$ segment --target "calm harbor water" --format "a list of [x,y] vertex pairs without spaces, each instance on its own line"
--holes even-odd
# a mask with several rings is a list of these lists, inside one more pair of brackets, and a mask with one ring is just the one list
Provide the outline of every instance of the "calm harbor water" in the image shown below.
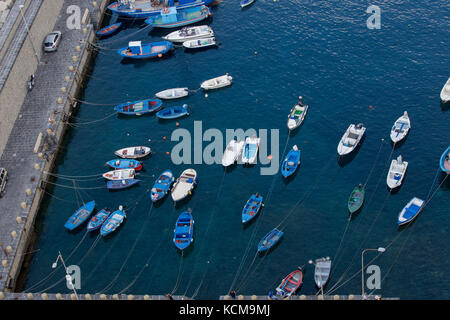
[[[56,167],[54,185],[49,189],[37,222],[38,236],[33,257],[25,279],[24,291],[67,292],[62,268],[52,273],[51,266],[60,250],[68,265],[79,265],[81,269],[81,293],[185,294],[200,299],[215,299],[234,288],[240,294],[266,294],[298,266],[307,265],[301,294],[315,294],[313,271],[307,260],[330,256],[334,262],[332,276],[325,292],[343,294],[361,292],[361,251],[366,248],[388,247],[382,255],[368,251],[364,260],[381,268],[382,288],[372,293],[411,299],[450,299],[450,286],[445,279],[450,266],[449,228],[450,185],[438,171],[439,157],[449,143],[449,107],[440,105],[439,93],[448,76],[450,62],[448,37],[450,4],[439,1],[374,1],[381,9],[381,30],[368,30],[366,24],[368,3],[359,1],[257,1],[247,9],[241,11],[238,1],[224,1],[212,8],[213,16],[209,22],[221,44],[218,48],[191,53],[179,48],[171,55],[161,60],[132,62],[125,61],[113,50],[127,45],[129,40],[156,41],[169,31],[152,31],[140,22],[122,20],[126,27],[114,36],[97,42],[102,48],[95,59],[82,98],[73,126],[69,129]],[[166,102],[166,106],[188,103],[192,107],[190,116],[179,120],[180,127],[193,131],[194,121],[202,121],[203,129],[280,129],[280,153],[296,144],[302,150],[302,163],[294,178],[285,183],[279,173],[273,177],[260,175],[260,165],[247,168],[238,165],[225,173],[221,165],[174,165],[167,154],[177,142],[170,142],[171,132],[176,129],[175,121],[161,122],[154,115],[127,119],[112,114],[114,104],[151,97],[157,92],[169,88],[186,86],[193,90],[198,89],[201,82],[226,73],[233,76],[233,86],[210,93],[208,99],[199,91],[178,102]],[[109,192],[100,174],[107,171],[105,162],[115,158],[113,151],[129,145],[149,145],[155,154],[145,160],[140,185],[120,192]],[[128,209],[127,219],[114,234],[106,238],[97,238],[98,233],[86,234],[85,226],[70,234],[63,226],[68,217],[78,208],[80,196],[83,201],[95,200],[97,209],[125,205]],[[169,167],[177,176],[190,166],[199,173],[199,184],[190,200],[175,208],[170,197],[152,208],[148,193],[157,176]],[[182,258],[172,243],[174,224],[179,214],[191,207],[195,222],[195,242]],[[366,138],[358,152],[344,163],[338,163],[337,144],[350,123],[359,122],[367,127]],[[396,223],[398,212],[414,196],[426,199],[432,191],[433,199],[410,227],[398,230]],[[385,182],[389,160],[401,154],[410,167],[399,192],[389,195]],[[412,129],[405,142],[393,151],[389,139],[390,127],[405,109],[410,114]],[[302,127],[289,137],[286,125],[287,115],[300,94],[311,108]],[[241,211],[250,194],[259,191],[265,198],[265,208],[249,227],[242,228]],[[353,187],[367,181],[366,202],[361,212],[348,223],[347,199]],[[266,256],[255,256],[257,243],[268,231],[279,225],[285,233],[283,240]],[[106,23],[117,21],[112,16]]]

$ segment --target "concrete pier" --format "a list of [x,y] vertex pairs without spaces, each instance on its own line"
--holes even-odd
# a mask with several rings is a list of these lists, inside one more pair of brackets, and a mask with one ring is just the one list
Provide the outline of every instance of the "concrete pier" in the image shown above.
[[[137,300],[135,301],[144,300],[169,300],[168,296],[160,295],[136,295],[118,294],[108,295],[88,293],[86,294],[77,294],[76,297],[74,293],[46,293],[42,294],[38,293],[6,293],[0,292],[0,301],[3,300],[77,300],[77,296],[78,300]],[[173,300],[191,300],[184,296],[172,296]]]
[[[354,295],[351,294],[347,295],[294,295],[290,297],[286,300],[333,300],[337,301],[341,300],[399,300],[399,298],[385,297],[374,295],[370,295],[363,299],[363,296],[359,295]],[[263,300],[272,300],[267,295],[263,296],[253,295],[238,295],[234,298],[228,295],[220,296],[219,300],[256,300],[254,301]]]

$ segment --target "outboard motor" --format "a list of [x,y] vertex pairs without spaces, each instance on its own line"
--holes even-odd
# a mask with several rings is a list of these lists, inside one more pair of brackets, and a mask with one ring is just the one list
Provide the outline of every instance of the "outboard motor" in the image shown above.
[[28,91],[31,91],[33,89],[34,85],[35,77],[33,73],[30,77],[29,81],[27,83]]

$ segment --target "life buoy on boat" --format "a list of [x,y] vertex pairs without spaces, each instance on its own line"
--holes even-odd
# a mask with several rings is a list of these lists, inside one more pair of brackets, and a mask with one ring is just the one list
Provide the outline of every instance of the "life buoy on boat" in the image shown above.
[[257,212],[254,211],[250,211],[249,214],[251,216],[252,216]]

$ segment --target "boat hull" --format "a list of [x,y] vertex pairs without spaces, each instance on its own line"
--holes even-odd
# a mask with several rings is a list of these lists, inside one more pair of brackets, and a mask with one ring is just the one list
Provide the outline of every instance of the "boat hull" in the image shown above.
[[78,209],[67,221],[64,226],[67,230],[73,230],[79,226],[87,220],[92,213],[95,207],[95,201],[90,201]]
[[99,229],[102,225],[107,219],[111,213],[110,209],[108,208],[104,208],[95,215],[89,222],[87,227],[87,231],[93,231]]
[[293,175],[297,169],[300,164],[300,161],[301,153],[295,145],[295,148],[289,151],[288,155],[286,157],[283,162],[281,169],[282,177],[287,178]]
[[108,36],[113,34],[119,30],[122,24],[120,21],[119,23],[113,24],[101,29],[97,32],[97,36],[102,37]]
[[365,188],[362,186],[356,186],[358,187],[354,188],[349,198],[348,203],[348,209],[351,215],[359,211],[362,207],[364,203],[365,193]]
[[247,202],[243,209],[242,214],[242,223],[245,224],[249,222],[255,218],[258,214],[260,212],[261,208],[263,205],[263,197],[257,194],[253,194]]
[[134,116],[138,116],[151,113],[158,111],[162,108],[162,101],[158,99],[146,99],[148,100],[143,100],[131,102],[124,103],[115,107],[115,111],[123,115]]
[[118,210],[114,212],[108,217],[108,218],[102,225],[100,231],[101,236],[106,236],[110,234],[116,230],[123,222],[126,217],[126,212],[123,210]]
[[174,202],[178,202],[184,199],[190,195],[198,182],[198,177],[196,171],[193,169],[186,169],[177,180],[174,185],[171,191],[171,196]]
[[186,249],[193,241],[194,223],[193,217],[189,211],[181,213],[177,220],[174,231],[174,235],[173,242],[177,249],[182,250]]
[[172,42],[166,41],[160,41],[158,42],[148,43],[142,45],[142,49],[140,53],[132,53],[129,47],[123,47],[117,51],[119,55],[125,58],[136,59],[144,59],[161,57],[174,49]]
[[177,17],[177,22],[164,23],[161,15],[154,16],[149,18],[145,20],[145,23],[155,28],[163,28],[170,29],[188,25],[196,23],[201,21],[207,18],[212,15],[212,14],[209,8],[205,6],[201,7],[191,7],[180,9],[176,15]]
[[284,233],[276,228],[271,231],[265,236],[264,236],[258,244],[257,251],[260,253],[267,251],[276,245],[281,239]]
[[422,210],[424,206],[424,201],[416,197],[412,199],[408,202],[408,203],[402,210],[399,215],[397,223],[399,227],[400,226],[407,224],[413,221],[418,215]]
[[188,105],[184,104],[186,105],[181,106],[177,106],[173,107],[165,108],[156,113],[156,116],[160,119],[168,120],[173,119],[180,118],[189,115],[188,110]]
[[114,153],[119,157],[126,159],[134,159],[141,158],[145,157],[151,153],[151,149],[149,147],[141,146],[137,146],[135,147],[130,147],[117,150]]
[[112,181],[108,181],[107,184],[107,188],[111,190],[119,190],[128,188],[140,182],[140,180],[136,179],[126,179],[124,180]]
[[172,184],[174,181],[174,176],[172,172],[173,171],[167,170],[161,174],[155,182],[151,190],[150,197],[153,203],[164,198],[168,193]]
[[440,161],[440,168],[444,173],[449,174],[450,174],[450,145],[444,152],[441,156]]

